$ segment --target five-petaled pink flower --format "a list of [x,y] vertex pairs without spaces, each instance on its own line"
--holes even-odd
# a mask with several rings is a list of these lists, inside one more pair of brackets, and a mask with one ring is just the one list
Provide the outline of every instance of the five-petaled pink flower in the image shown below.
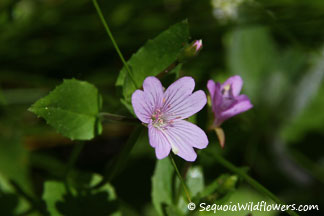
[[243,85],[243,81],[241,77],[236,75],[231,77],[226,81],[222,84],[216,83],[212,80],[208,80],[207,87],[211,96],[212,108],[215,117],[214,124],[215,127],[219,127],[224,121],[240,113],[247,111],[253,107],[249,99],[246,95],[239,95]]
[[188,161],[194,161],[197,156],[193,148],[204,149],[208,144],[208,139],[204,131],[194,124],[184,120],[201,110],[205,105],[207,101],[205,93],[201,90],[193,92],[195,85],[194,79],[190,77],[182,77],[169,86],[165,91],[160,81],[154,77],[147,77],[144,81],[143,86],[143,90],[136,90],[132,96],[132,104],[135,114],[143,123],[148,124],[149,143],[155,150],[156,156],[159,160],[169,155],[171,149],[177,155]]

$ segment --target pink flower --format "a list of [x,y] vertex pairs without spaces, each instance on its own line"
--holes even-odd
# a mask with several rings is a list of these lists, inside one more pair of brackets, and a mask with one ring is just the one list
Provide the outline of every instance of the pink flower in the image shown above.
[[148,124],[149,143],[155,150],[156,156],[159,160],[169,155],[171,148],[174,153],[188,161],[195,161],[197,155],[193,148],[204,149],[208,144],[208,139],[204,131],[195,125],[187,121],[183,120],[191,116],[201,110],[205,105],[207,101],[205,93],[201,90],[193,92],[195,84],[194,79],[190,77],[182,77],[169,86],[165,91],[160,81],[154,77],[148,77],[144,80],[143,87],[144,91],[140,90],[136,90],[132,96],[132,104],[135,114],[143,123]]
[[239,76],[232,76],[226,81],[222,84],[216,83],[212,80],[209,80],[207,85],[211,98],[212,105],[212,109],[214,113],[215,118],[214,122],[214,126],[218,127],[226,120],[240,113],[247,111],[253,107],[249,99],[246,95],[239,95],[243,85],[243,79]]

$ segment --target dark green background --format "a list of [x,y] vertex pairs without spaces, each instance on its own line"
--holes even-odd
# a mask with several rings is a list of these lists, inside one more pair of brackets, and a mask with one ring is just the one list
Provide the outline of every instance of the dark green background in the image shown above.
[[[215,18],[211,1],[177,0],[99,1],[106,19],[125,58],[129,59],[148,39],[152,39],[170,26],[187,18],[192,39],[202,39],[204,48],[199,55],[184,64],[181,73],[195,77],[197,89],[206,90],[207,80],[211,78],[222,82],[233,74],[240,74],[245,82],[242,91],[252,99],[253,109],[224,123],[226,142],[225,149],[220,151],[214,131],[208,131],[210,142],[208,149],[200,151],[196,163],[203,166],[206,185],[222,174],[230,172],[217,164],[206,152],[215,150],[238,166],[248,167],[250,175],[288,203],[307,204],[323,204],[324,163],[323,152],[324,126],[324,45],[324,2],[320,0],[263,0],[242,4],[237,18],[225,22]],[[1,0],[0,5],[0,184],[0,215],[11,215],[18,198],[12,194],[1,195],[10,179],[15,181],[27,192],[41,197],[45,180],[62,178],[65,164],[71,152],[73,143],[57,133],[43,121],[27,110],[34,102],[46,94],[66,78],[75,78],[87,81],[97,86],[103,98],[103,111],[127,115],[131,115],[120,101],[121,89],[115,87],[117,76],[123,65],[106,33],[91,1],[43,0]],[[153,149],[149,146],[143,131],[144,138],[136,144],[124,170],[112,183],[123,207],[133,212],[125,215],[141,214],[151,215],[151,180],[156,160]],[[120,150],[134,128],[128,124],[107,122],[103,124],[103,134],[87,143],[75,166],[82,171],[102,173],[106,165]],[[204,129],[208,128],[209,114],[206,107],[197,117],[198,124]],[[176,162],[181,166],[183,161],[177,158]],[[166,84],[173,80],[164,80]],[[243,180],[238,185],[245,185]]]

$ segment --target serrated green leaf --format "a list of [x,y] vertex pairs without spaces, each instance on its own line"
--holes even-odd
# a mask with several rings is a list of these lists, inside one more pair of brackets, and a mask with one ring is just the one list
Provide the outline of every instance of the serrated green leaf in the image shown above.
[[98,114],[101,108],[101,97],[98,92],[97,88],[93,85],[84,81],[80,81],[75,79],[66,80],[46,96],[42,98],[32,105],[29,110],[38,116],[44,118],[48,124],[55,128],[61,134],[73,140],[89,140],[95,137],[96,135],[101,133],[102,127],[98,118]]
[[[147,76],[155,76],[164,70],[174,62],[176,61],[184,46],[188,43],[189,37],[189,30],[187,21],[183,21],[179,23],[172,26],[168,29],[163,32],[152,40],[150,40],[133,55],[128,62],[128,64],[132,72],[132,75],[135,80],[137,87],[140,87]],[[137,89],[128,75],[125,67],[123,67],[116,82],[116,86],[123,86],[123,94],[125,99],[129,104],[132,93]]]
[[152,178],[152,199],[154,206],[157,211],[159,215],[163,215],[163,206],[167,206],[172,204],[172,179],[174,171],[174,169],[168,157],[164,159],[160,160],[159,159],[156,163],[154,174]]

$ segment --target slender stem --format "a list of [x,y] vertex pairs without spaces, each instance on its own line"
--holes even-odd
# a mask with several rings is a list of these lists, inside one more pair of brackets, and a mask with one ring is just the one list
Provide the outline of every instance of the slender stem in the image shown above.
[[75,164],[77,160],[79,155],[84,147],[85,143],[86,142],[80,142],[75,144],[69,159],[68,163],[66,167],[65,174],[65,186],[68,192],[70,193],[70,188],[68,182],[68,175]]
[[[285,205],[286,204],[282,201],[275,195],[266,188],[259,183],[248,175],[243,171],[221,156],[222,155],[217,154],[213,154],[213,156],[220,164],[238,175],[243,178],[243,179],[257,190],[261,192],[270,198],[275,202],[279,204]],[[298,214],[293,211],[289,209],[286,211],[289,215],[294,216],[298,216]]]
[[66,168],[65,175],[66,177],[75,164],[77,160],[79,155],[81,152],[85,144],[85,142],[80,142],[75,144],[70,157]]
[[174,160],[171,154],[169,154],[169,157],[173,165],[178,176],[183,187],[185,193],[187,197],[189,203],[191,203],[191,199],[187,188],[183,179],[180,173]]
[[301,164],[300,165],[308,170],[312,176],[323,184],[324,184],[324,172],[323,172],[321,167],[315,163],[303,154],[301,152],[294,150],[290,150],[291,154],[295,157],[297,163]]
[[[184,178],[186,178],[187,173],[190,167],[191,167],[191,163],[187,162],[184,165],[184,167],[181,171],[181,176]],[[179,201],[180,195],[182,191],[182,188],[180,187],[179,186],[177,192],[176,190],[175,199],[175,200],[176,205]]]
[[128,74],[136,88],[138,88],[136,83],[132,75],[132,73],[129,67],[120,50],[116,42],[104,17],[101,10],[99,4],[98,6],[97,0],[93,0],[94,7],[95,7],[101,21],[104,26],[107,33],[112,42],[115,49],[123,63],[128,73]]
[[98,114],[100,115],[98,116],[103,117],[108,120],[115,121],[132,122],[140,123],[140,121],[136,118],[124,116],[116,114],[109,113],[103,112]]
[[15,181],[11,180],[10,182],[13,187],[17,193],[18,194],[25,198],[31,205],[36,206],[36,204],[34,203],[36,203],[34,199],[21,188]]
[[167,74],[179,65],[180,62],[177,60],[174,62],[165,69],[162,71],[157,75],[155,76],[160,79],[165,75]]
[[119,173],[123,171],[127,162],[132,149],[136,143],[137,139],[138,140],[139,136],[143,136],[142,129],[140,125],[136,127],[136,128],[132,133],[129,138],[125,145],[122,148],[119,154],[114,158],[112,162],[108,162],[104,171],[103,178],[100,182],[93,187],[93,189],[97,189],[103,186],[108,182],[111,182]]
[[10,181],[11,185],[12,185],[18,195],[19,194],[21,196],[30,203],[31,207],[31,208],[29,211],[39,210],[38,211],[43,214],[45,213],[45,211],[42,204],[41,200],[39,200],[36,198],[34,198],[27,194],[15,181],[11,180]]

